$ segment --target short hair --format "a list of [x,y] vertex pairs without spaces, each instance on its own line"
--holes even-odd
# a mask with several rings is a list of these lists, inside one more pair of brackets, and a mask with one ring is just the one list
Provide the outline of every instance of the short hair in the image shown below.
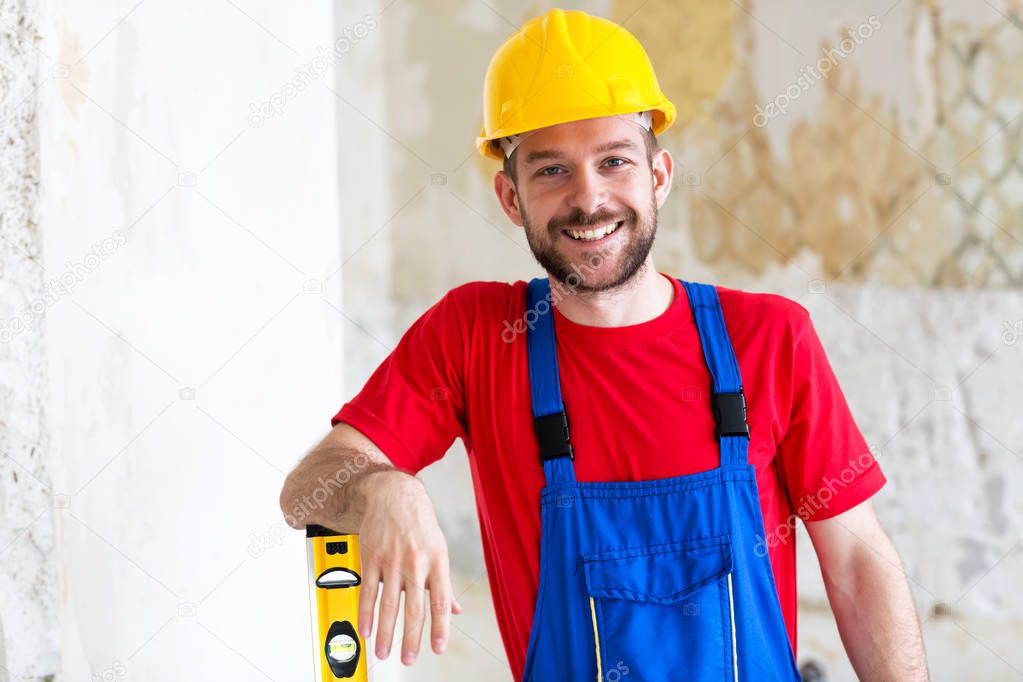
[[[652,164],[652,156],[660,147],[656,137],[651,129],[644,128],[643,133],[644,143],[646,154],[648,164]],[[518,148],[516,148],[510,157],[504,157],[503,162],[503,170],[512,178],[513,184],[517,185],[517,176],[516,161]]]

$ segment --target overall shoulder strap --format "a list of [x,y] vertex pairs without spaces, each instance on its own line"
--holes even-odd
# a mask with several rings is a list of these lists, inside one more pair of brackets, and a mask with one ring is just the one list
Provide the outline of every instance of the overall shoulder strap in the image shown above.
[[680,280],[684,286],[696,324],[705,360],[712,376],[711,397],[711,407],[716,425],[715,431],[720,443],[721,465],[745,465],[748,460],[749,431],[747,422],[746,406],[739,367],[729,338],[716,289],[711,285]]
[[550,296],[550,284],[548,278],[537,278],[530,281],[527,287],[524,321],[526,327],[528,362],[534,429],[539,447],[540,458],[544,468],[548,483],[575,479],[572,464],[574,454],[571,447],[567,417],[562,399],[558,368],[552,304]]

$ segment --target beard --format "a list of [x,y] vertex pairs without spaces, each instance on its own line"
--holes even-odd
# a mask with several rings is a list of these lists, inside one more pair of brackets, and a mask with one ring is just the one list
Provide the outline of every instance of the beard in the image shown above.
[[[651,191],[649,209],[644,216],[627,207],[617,214],[606,210],[587,216],[578,210],[563,218],[552,218],[545,228],[534,224],[523,209],[523,218],[527,240],[534,257],[544,270],[558,283],[575,291],[591,293],[613,290],[623,286],[641,270],[652,248],[657,228],[658,212],[655,197]],[[557,249],[565,229],[581,229],[623,220],[617,231],[614,245],[598,246],[569,257]],[[607,272],[601,273],[597,270],[609,264]]]

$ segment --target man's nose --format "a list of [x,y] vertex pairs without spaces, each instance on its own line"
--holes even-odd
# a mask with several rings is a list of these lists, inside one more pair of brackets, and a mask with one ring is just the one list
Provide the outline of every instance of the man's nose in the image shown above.
[[570,202],[573,207],[577,208],[585,215],[589,216],[597,212],[608,203],[608,191],[604,179],[597,170],[589,168],[583,168],[576,171],[572,183]]

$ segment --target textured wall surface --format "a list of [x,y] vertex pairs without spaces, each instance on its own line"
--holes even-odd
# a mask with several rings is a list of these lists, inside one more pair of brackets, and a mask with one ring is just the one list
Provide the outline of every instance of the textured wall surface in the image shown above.
[[44,680],[59,668],[56,611],[58,588],[56,568],[49,439],[46,424],[45,287],[39,217],[39,168],[37,122],[37,5],[33,1],[0,1],[0,520],[0,680]]
[[[829,286],[798,298],[810,311],[856,417],[890,481],[875,498],[879,516],[903,558],[923,624],[934,680],[1017,679],[1023,674],[1023,656],[1016,645],[1023,637],[1023,599],[1014,585],[1023,568],[1023,424],[1015,415],[1023,369],[1023,334],[1008,331],[1023,319],[1023,291],[901,291],[878,287],[854,288]],[[837,679],[855,679],[842,651],[809,539],[804,535],[797,541],[800,552],[801,654],[824,660]]]

